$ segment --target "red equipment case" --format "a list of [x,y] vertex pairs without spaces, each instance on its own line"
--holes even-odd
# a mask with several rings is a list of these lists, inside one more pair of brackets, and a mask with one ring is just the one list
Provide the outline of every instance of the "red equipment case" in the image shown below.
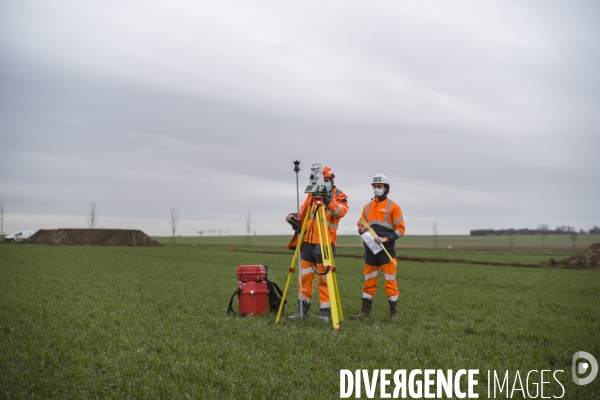
[[246,282],[253,281],[257,282],[265,280],[267,273],[266,269],[264,265],[242,265],[237,267],[237,277],[240,282]]
[[249,281],[245,282],[240,282],[239,287],[241,290],[238,295],[238,305],[240,313],[245,316],[260,315],[266,313],[269,309],[268,292],[267,283],[264,281]]

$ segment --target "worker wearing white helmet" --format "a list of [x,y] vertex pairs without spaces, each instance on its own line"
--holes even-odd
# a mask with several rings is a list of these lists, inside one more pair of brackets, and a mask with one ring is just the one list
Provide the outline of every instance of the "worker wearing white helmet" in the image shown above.
[[389,303],[390,317],[396,319],[399,294],[396,278],[396,264],[395,241],[404,235],[405,231],[404,219],[399,205],[387,197],[390,190],[388,178],[382,174],[378,174],[373,177],[371,184],[373,189],[374,198],[364,206],[361,220],[357,223],[359,232],[362,236],[368,230],[361,221],[365,220],[376,234],[375,241],[383,245],[387,252],[381,251],[376,254],[365,244],[364,284],[363,288],[361,313],[350,318],[354,319],[362,319],[370,317],[372,302],[377,290],[377,279],[380,269],[384,277],[385,283],[384,289]]

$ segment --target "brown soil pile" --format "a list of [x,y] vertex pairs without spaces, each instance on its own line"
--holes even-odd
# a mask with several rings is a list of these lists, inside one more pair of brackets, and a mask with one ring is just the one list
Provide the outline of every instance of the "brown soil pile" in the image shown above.
[[567,259],[557,262],[552,259],[548,266],[557,268],[576,269],[600,269],[600,243],[596,243],[591,246],[582,252]]
[[40,230],[28,239],[22,242],[32,244],[55,245],[75,245],[98,246],[141,246],[160,247],[161,245],[140,230],[102,229],[58,229],[56,230]]

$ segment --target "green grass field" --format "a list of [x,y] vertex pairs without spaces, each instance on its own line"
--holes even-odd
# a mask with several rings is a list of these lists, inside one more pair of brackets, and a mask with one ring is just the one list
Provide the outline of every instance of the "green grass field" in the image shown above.
[[[340,398],[340,369],[479,369],[479,398],[487,398],[487,370],[510,371],[511,381],[517,369],[524,376],[529,370],[564,370],[558,375],[566,393],[565,399],[596,399],[600,397],[600,377],[588,386],[576,386],[571,379],[571,360],[574,352],[584,350],[600,360],[600,271],[502,267],[455,263],[401,262],[397,276],[401,292],[398,321],[388,319],[387,302],[382,288],[375,299],[372,319],[360,323],[347,317],[359,311],[362,282],[362,262],[359,247],[339,247],[336,261],[341,300],[345,315],[340,335],[316,316],[274,325],[275,315],[247,318],[226,315],[226,307],[237,284],[235,269],[242,264],[269,264],[270,278],[284,287],[292,254],[265,237],[257,237],[251,246],[244,246],[244,237],[217,242],[207,238],[178,238],[177,244],[156,248],[57,247],[26,245],[0,245],[0,394],[6,399],[39,398],[83,399],[88,398],[150,398],[305,399]],[[460,248],[422,248],[402,249],[399,254],[529,263],[565,258],[575,253],[567,248],[536,249]],[[560,396],[563,389],[548,376],[544,396]],[[296,305],[290,303],[283,314],[289,315],[296,311]],[[287,299],[295,304],[295,285]]]

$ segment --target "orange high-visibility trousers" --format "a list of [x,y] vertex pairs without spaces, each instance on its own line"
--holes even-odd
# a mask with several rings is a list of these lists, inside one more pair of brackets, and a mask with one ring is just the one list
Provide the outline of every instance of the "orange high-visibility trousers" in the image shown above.
[[385,284],[384,289],[388,300],[393,301],[398,301],[399,295],[396,278],[397,269],[396,264],[390,262],[390,263],[379,266],[374,266],[366,264],[364,266],[364,274],[365,282],[363,288],[363,293],[362,297],[365,299],[372,299],[375,295],[377,291],[377,280],[380,269],[384,277]]
[[[305,260],[301,260],[302,288],[302,297],[300,300],[308,301],[310,303],[313,293],[313,282],[315,273],[314,266],[319,274],[323,274],[325,271],[323,264],[316,264]],[[330,308],[330,302],[326,277],[325,275],[318,275],[318,286],[320,302],[320,308]]]

